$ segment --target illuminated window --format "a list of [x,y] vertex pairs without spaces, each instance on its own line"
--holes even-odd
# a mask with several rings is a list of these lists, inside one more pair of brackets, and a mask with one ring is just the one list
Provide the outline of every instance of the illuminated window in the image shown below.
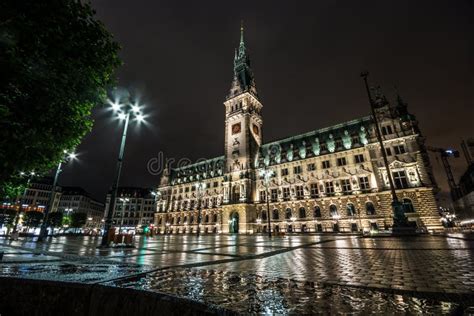
[[292,210],[289,208],[287,208],[285,212],[285,218],[287,219],[291,219],[292,215]]
[[356,210],[354,204],[350,203],[348,203],[346,207],[347,211],[347,216],[355,216],[356,214]]
[[290,199],[290,188],[288,187],[284,187],[283,190],[283,200],[285,201],[289,201]]
[[376,214],[376,210],[374,204],[371,202],[367,202],[365,206],[366,206],[366,214],[369,215],[374,215]]
[[394,183],[396,188],[399,189],[407,188],[409,187],[408,182],[405,171],[394,171],[392,174]]
[[299,185],[297,186],[296,187],[296,195],[297,199],[303,199],[304,197],[304,191],[303,186]]
[[311,183],[310,186],[310,193],[312,198],[315,198],[319,196],[318,184],[316,183]]

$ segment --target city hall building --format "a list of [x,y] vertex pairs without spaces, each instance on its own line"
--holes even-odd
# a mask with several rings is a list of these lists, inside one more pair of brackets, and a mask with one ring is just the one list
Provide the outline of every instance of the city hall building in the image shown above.
[[[268,216],[272,232],[348,232],[384,229],[391,227],[393,221],[392,200],[387,174],[372,118],[368,116],[268,143],[262,143],[263,121],[263,105],[259,97],[241,31],[241,40],[234,59],[234,78],[225,101],[225,132],[224,155],[180,168],[165,169],[158,188],[155,226],[158,233],[184,234],[197,232],[199,212],[201,208],[200,233],[232,233],[247,234],[268,232]],[[407,111],[407,106],[400,97],[392,104],[380,93],[375,92],[374,104],[389,162],[389,171],[393,178],[398,198],[404,204],[407,217],[418,226],[431,230],[441,229],[435,198],[436,186],[424,142],[415,117]],[[272,175],[265,179],[262,171]]]

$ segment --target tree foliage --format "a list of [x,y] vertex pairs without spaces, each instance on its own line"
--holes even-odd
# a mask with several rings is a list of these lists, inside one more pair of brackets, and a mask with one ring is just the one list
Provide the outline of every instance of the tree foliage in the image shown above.
[[49,213],[48,218],[48,226],[53,227],[61,227],[61,226],[63,222],[63,213],[59,211],[55,212],[53,212]]
[[74,0],[1,0],[0,5],[0,67],[2,74],[0,78],[0,188],[7,183],[13,183],[20,171],[33,171],[46,172],[55,166],[62,158],[64,149],[71,149],[77,146],[84,135],[90,130],[92,125],[91,110],[96,104],[103,104],[107,90],[113,82],[113,73],[120,64],[118,55],[119,47],[102,23],[96,19],[90,4]]
[[83,227],[86,223],[87,218],[87,214],[85,213],[72,213],[70,219],[71,217],[71,222],[70,226],[74,228],[79,228]]
[[27,211],[24,216],[23,220],[23,224],[24,226],[36,228],[37,227],[41,224],[43,217],[43,212],[37,211]]

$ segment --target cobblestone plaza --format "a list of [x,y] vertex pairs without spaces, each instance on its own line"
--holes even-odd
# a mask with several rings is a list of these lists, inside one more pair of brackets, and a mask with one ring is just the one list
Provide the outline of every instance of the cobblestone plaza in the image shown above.
[[162,292],[219,306],[235,311],[266,314],[279,313],[287,314],[298,313],[330,312],[332,307],[339,311],[355,312],[376,311],[389,313],[426,311],[439,314],[472,309],[474,293],[474,276],[472,270],[474,263],[474,239],[465,235],[439,236],[423,236],[404,239],[389,237],[366,238],[347,235],[315,235],[276,237],[270,240],[266,236],[224,235],[205,235],[198,238],[187,234],[137,238],[137,247],[132,249],[98,249],[99,239],[90,237],[56,237],[43,244],[29,241],[1,240],[4,256],[0,268],[3,276],[103,284]]

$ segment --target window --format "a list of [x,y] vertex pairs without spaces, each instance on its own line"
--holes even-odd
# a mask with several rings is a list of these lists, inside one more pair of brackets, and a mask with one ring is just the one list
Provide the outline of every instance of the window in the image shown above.
[[390,125],[382,127],[382,134],[384,135],[388,135],[393,133],[392,131],[392,127]]
[[299,185],[297,186],[296,187],[296,195],[297,199],[303,199],[304,197],[304,193],[303,186]]
[[398,145],[393,147],[395,154],[398,155],[406,153],[404,145]]
[[301,166],[297,165],[299,166],[295,166],[294,169],[294,174],[299,174],[303,171],[302,170]]
[[312,171],[316,170],[316,166],[315,163],[311,163],[307,165],[307,169],[308,171]]
[[218,217],[217,214],[214,214],[213,217],[213,222],[217,222],[218,221]]
[[319,206],[315,206],[314,209],[314,217],[317,218],[321,217],[321,210]]
[[289,208],[287,208],[285,212],[285,218],[287,219],[291,219],[292,215],[292,210]]
[[189,192],[189,187],[186,187],[185,190],[185,192]]
[[365,206],[366,206],[366,214],[369,215],[375,215],[376,212],[374,204],[371,202],[367,202]]
[[346,207],[347,211],[347,216],[355,216],[356,214],[356,210],[354,204],[350,203],[348,203]]
[[344,179],[340,181],[342,182],[341,183],[342,191],[347,194],[348,192],[349,194],[351,190],[351,186],[350,181],[349,179]]
[[205,217],[205,222],[208,223],[209,221],[209,216],[207,213]]
[[355,135],[356,136],[352,136],[352,142],[355,144],[360,144],[360,140],[359,136]]
[[333,195],[334,193],[334,185],[332,181],[330,181],[325,183],[325,190],[327,195]]
[[391,156],[392,154],[391,149],[390,148],[386,148],[385,147],[386,153],[387,156]]
[[370,186],[368,177],[359,177],[359,185],[361,190],[365,191],[370,189]]
[[318,197],[319,193],[318,189],[318,185],[317,183],[314,183],[310,184],[310,193],[312,198],[314,198]]
[[213,183],[213,187],[218,187],[218,182],[216,181],[214,182]]
[[347,164],[346,159],[345,157],[340,157],[342,158],[337,158],[337,166],[343,166]]
[[338,213],[336,205],[332,204],[329,209],[330,211],[330,215],[333,217],[337,217],[338,215]]
[[181,222],[181,217],[178,217],[177,220],[177,224],[180,224]]
[[278,209],[274,209],[272,213],[272,217],[274,220],[278,220],[279,218],[279,214]]
[[194,217],[192,214],[190,217],[190,223],[194,223]]
[[272,202],[276,202],[278,199],[278,190],[276,189],[271,189],[271,200]]
[[362,163],[366,160],[364,160],[364,155],[362,154],[358,154],[354,156],[354,159],[355,163]]
[[407,198],[405,198],[404,197],[403,202],[404,211],[408,213],[414,213],[415,211],[414,207],[411,200]]
[[290,199],[290,188],[288,187],[284,187],[283,190],[283,200],[285,201],[289,201]]
[[185,216],[183,220],[183,223],[187,223],[187,217]]
[[330,168],[330,161],[328,160],[324,161],[322,163],[322,168],[325,169]]
[[267,220],[267,210],[262,210],[261,215],[262,220]]
[[299,208],[299,218],[306,218],[306,211],[304,207],[300,207],[302,208]]
[[265,202],[266,200],[266,191],[262,191],[264,190],[260,191],[260,202]]
[[405,171],[394,171],[392,174],[394,183],[397,189],[408,188],[408,183]]
[[286,168],[282,169],[281,170],[281,176],[287,176],[288,174],[288,169]]

